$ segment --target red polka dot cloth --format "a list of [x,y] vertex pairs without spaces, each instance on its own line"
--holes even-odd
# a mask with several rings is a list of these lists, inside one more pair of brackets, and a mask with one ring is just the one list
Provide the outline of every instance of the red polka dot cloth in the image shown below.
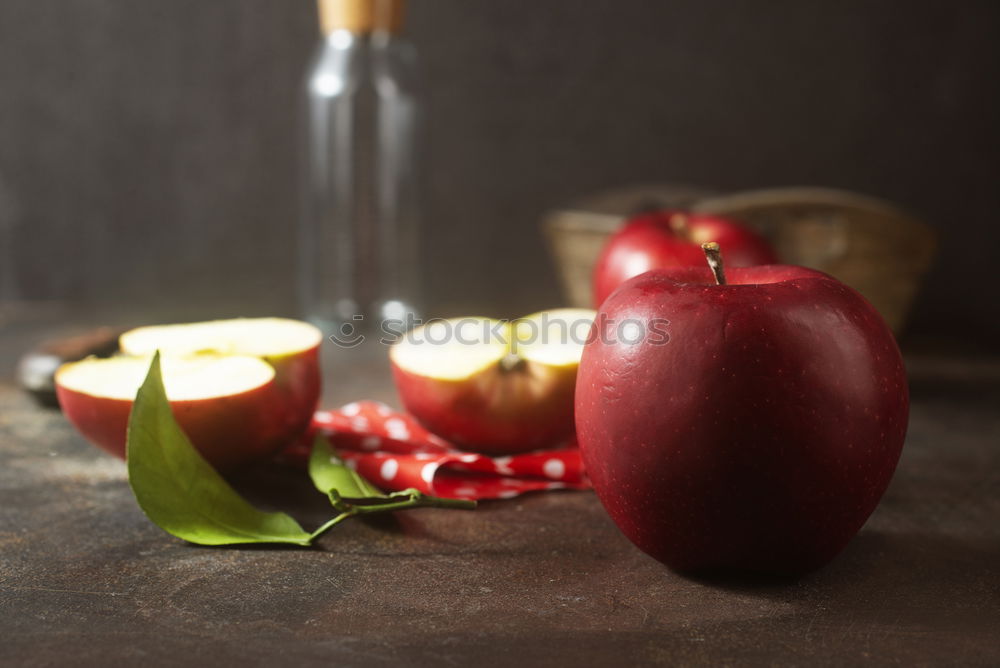
[[286,450],[282,455],[286,460],[303,463],[307,461],[312,437],[316,432],[324,434],[347,465],[381,488],[391,491],[415,488],[425,493],[441,497],[463,499],[508,499],[528,492],[561,489],[587,489],[591,486],[584,473],[579,452],[574,443],[554,449],[500,457],[493,457],[463,451],[428,431],[409,415],[395,411],[385,404],[372,401],[360,401],[348,404],[336,410],[319,411],[315,414],[310,437]]

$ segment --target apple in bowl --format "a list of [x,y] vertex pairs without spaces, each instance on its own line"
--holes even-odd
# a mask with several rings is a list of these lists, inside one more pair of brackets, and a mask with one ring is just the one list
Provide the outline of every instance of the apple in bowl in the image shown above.
[[658,211],[639,215],[628,220],[605,244],[595,266],[593,277],[594,304],[598,306],[622,283],[649,270],[691,266],[704,266],[704,258],[701,243],[715,242],[725,249],[729,266],[740,267],[777,263],[777,257],[768,242],[754,230],[739,221],[714,215],[690,213],[679,211]]
[[409,332],[390,348],[391,367],[402,404],[425,428],[463,448],[491,455],[517,453],[560,444],[572,438],[574,431],[573,400],[580,353],[589,335],[595,313],[585,309],[555,309],[508,322],[479,317],[432,321]]
[[657,342],[594,339],[583,351],[576,394],[577,435],[583,460],[598,496],[621,531],[641,549],[676,570],[696,573],[735,571],[798,574],[822,566],[844,548],[874,510],[891,479],[905,439],[909,404],[906,374],[897,344],[881,316],[859,293],[824,273],[800,267],[775,265],[723,270],[716,246],[707,243],[711,266],[648,272],[625,283],[603,303],[599,318],[649,323],[656,319],[669,321],[669,336]]
[[55,376],[57,396],[66,416],[88,440],[116,456],[124,457],[128,416],[133,399],[148,370],[153,353],[160,351],[166,392],[179,423],[202,454],[215,466],[226,467],[270,455],[305,432],[319,399],[320,381],[318,350],[322,335],[314,326],[302,322],[277,318],[256,318],[144,327],[125,332],[118,341],[123,355],[107,359],[90,358],[61,366]]

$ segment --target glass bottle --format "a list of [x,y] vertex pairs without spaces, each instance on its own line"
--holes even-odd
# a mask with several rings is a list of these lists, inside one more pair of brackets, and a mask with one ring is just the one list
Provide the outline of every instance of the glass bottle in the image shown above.
[[307,78],[307,132],[304,203],[300,233],[299,294],[305,317],[336,337],[360,330],[377,331],[389,321],[397,323],[394,332],[419,316],[420,286],[418,195],[416,156],[418,103],[415,91],[415,49],[399,38],[403,0],[318,0],[324,37]]

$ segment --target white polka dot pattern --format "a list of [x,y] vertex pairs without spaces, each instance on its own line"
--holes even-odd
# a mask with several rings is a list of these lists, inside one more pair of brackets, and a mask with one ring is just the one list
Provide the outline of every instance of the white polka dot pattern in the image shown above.
[[387,481],[391,481],[395,478],[399,468],[399,464],[397,460],[393,458],[388,458],[382,464],[380,470],[380,475],[383,480]]
[[546,476],[553,479],[561,479],[565,474],[565,463],[560,459],[553,458],[545,461],[543,466],[543,470]]
[[450,498],[489,499],[511,499],[528,492],[543,492],[551,490],[589,488],[576,445],[509,456],[493,457],[459,450],[446,440],[428,431],[411,417],[378,402],[359,401],[348,404],[336,411],[320,411],[315,414],[311,431],[301,442],[289,447],[281,456],[288,461],[307,463],[312,442],[316,434],[323,434],[347,466],[381,488],[392,491],[415,488],[425,493]]

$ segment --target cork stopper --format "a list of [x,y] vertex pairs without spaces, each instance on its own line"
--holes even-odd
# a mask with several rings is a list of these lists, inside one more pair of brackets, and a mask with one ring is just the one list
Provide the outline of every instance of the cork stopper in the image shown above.
[[405,0],[318,0],[318,5],[321,30],[325,35],[337,30],[346,30],[358,34],[378,32],[398,33],[401,27]]

